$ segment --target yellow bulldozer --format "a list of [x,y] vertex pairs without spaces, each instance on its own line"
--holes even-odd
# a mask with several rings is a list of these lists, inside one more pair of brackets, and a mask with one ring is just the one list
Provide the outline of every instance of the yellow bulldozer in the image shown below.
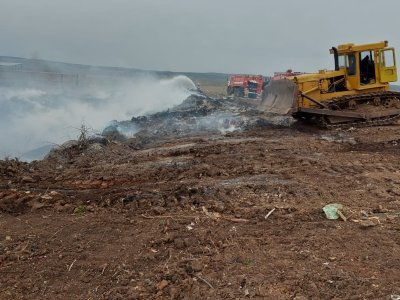
[[330,53],[334,55],[335,71],[322,70],[314,74],[304,74],[271,81],[264,87],[262,98],[261,109],[265,111],[280,114],[288,114],[298,119],[314,121],[325,127],[332,128],[337,127],[381,125],[395,123],[400,117],[400,92],[390,91],[389,82],[397,82],[397,74],[395,54],[394,48],[388,47],[388,41],[360,45],[350,44],[344,44],[330,49]]

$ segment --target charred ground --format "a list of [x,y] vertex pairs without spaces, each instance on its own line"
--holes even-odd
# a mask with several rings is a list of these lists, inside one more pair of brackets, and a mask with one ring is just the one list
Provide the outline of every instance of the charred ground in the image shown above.
[[[400,180],[399,173],[400,135],[398,126],[391,126],[339,131],[328,131],[265,116],[260,117],[253,113],[254,103],[201,97],[187,100],[191,105],[145,119],[131,121],[141,128],[136,138],[102,143],[77,143],[55,151],[44,160],[28,163],[12,160],[0,161],[0,299],[148,299],[157,298],[190,299],[230,299],[241,298],[294,299],[389,299],[399,294],[400,262]],[[347,221],[330,221],[325,218],[321,208],[328,203],[342,203]],[[198,119],[220,116],[223,111],[223,118],[210,127]],[[233,124],[235,131],[225,130]]]

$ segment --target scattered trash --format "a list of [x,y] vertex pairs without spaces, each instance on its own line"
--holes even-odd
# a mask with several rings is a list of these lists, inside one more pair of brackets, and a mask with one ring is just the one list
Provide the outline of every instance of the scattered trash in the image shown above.
[[374,227],[380,225],[380,221],[378,217],[369,217],[368,219],[358,220],[354,220],[352,221],[359,224],[361,228],[367,228]]
[[202,209],[206,216],[212,219],[217,220],[220,218],[221,218],[221,214],[217,212],[209,212],[206,207],[202,206]]
[[209,282],[205,279],[196,274],[193,274],[193,276],[201,281],[207,285],[212,289],[214,289],[214,288],[211,284],[210,282]]
[[263,218],[268,219],[269,216],[270,218],[270,215],[274,212],[276,208],[274,208],[268,212],[265,216],[265,217]]
[[390,296],[390,299],[393,300],[400,300],[400,295],[398,295],[394,294]]
[[77,260],[76,258],[70,265],[68,269],[68,272],[71,271],[71,270],[73,266]]
[[46,200],[52,200],[53,198],[53,197],[47,194],[45,194],[41,196],[41,199]]
[[343,210],[343,205],[341,204],[336,203],[332,203],[323,207],[323,210],[327,218],[328,219],[332,220],[336,220],[340,218],[344,221],[347,221],[347,218],[343,215],[344,214],[340,211]]
[[337,214],[339,215],[342,220],[346,222],[347,221],[347,217],[345,217],[343,213],[339,210],[337,210]]
[[193,230],[195,223],[191,222],[190,224],[185,227],[190,231],[191,230]]
[[322,135],[321,134],[320,139],[325,141],[330,142],[342,143],[342,144],[346,143],[352,145],[356,145],[357,143],[357,141],[352,137],[350,137],[342,133],[339,133],[335,135]]

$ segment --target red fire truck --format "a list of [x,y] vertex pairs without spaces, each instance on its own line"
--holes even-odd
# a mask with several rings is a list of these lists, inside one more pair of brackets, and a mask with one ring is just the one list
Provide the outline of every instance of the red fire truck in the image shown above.
[[252,98],[256,98],[261,95],[263,87],[264,79],[263,75],[231,75],[228,80],[227,92],[228,96],[245,97]]

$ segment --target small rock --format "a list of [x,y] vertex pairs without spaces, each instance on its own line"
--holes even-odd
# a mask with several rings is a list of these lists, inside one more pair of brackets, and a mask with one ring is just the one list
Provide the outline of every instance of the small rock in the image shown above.
[[129,283],[130,282],[128,278],[122,278],[119,280],[119,284],[122,286],[127,286]]
[[351,145],[356,145],[357,143],[357,142],[354,138],[350,137],[352,138],[348,138],[347,140],[343,140],[346,142],[350,144]]
[[171,287],[169,292],[171,300],[172,299],[176,299],[179,292],[177,288],[175,288]]
[[215,212],[222,213],[223,213],[225,209],[225,205],[221,202],[219,202],[215,201],[212,206],[212,208]]
[[11,166],[8,166],[6,170],[8,173],[15,173],[18,171],[16,169]]
[[183,240],[186,247],[190,247],[194,245],[196,242],[197,241],[193,238],[191,238],[187,237],[189,238],[184,238]]
[[386,215],[386,220],[391,223],[394,223],[398,217],[399,216],[393,215],[388,215],[387,217]]
[[41,209],[47,206],[45,203],[42,203],[38,201],[34,201],[31,205],[31,210],[33,211]]
[[192,262],[191,266],[193,271],[196,272],[200,272],[203,268],[203,266],[201,262],[197,260],[196,260]]
[[167,287],[169,283],[168,281],[164,279],[165,280],[163,280],[157,284],[157,288],[158,290],[162,290],[166,287]]
[[178,249],[182,249],[185,248],[185,243],[183,239],[178,238],[174,240],[175,247]]
[[5,239],[7,241],[11,241],[12,240],[11,236],[6,236]]
[[317,286],[314,282],[310,282],[308,285],[308,289],[313,293],[314,293],[314,294],[318,292],[318,290],[319,290]]
[[152,206],[152,212],[156,214],[157,215],[161,215],[165,213],[166,209],[162,207],[158,206],[154,206],[153,208]]
[[55,206],[55,210],[56,208],[57,212],[73,212],[74,208],[73,209],[72,205],[68,204],[62,205],[58,203]]
[[91,279],[91,277],[87,276],[84,277],[80,280],[85,283],[89,283]]
[[23,176],[22,179],[21,179],[23,183],[35,183],[36,181],[36,180],[29,176]]

